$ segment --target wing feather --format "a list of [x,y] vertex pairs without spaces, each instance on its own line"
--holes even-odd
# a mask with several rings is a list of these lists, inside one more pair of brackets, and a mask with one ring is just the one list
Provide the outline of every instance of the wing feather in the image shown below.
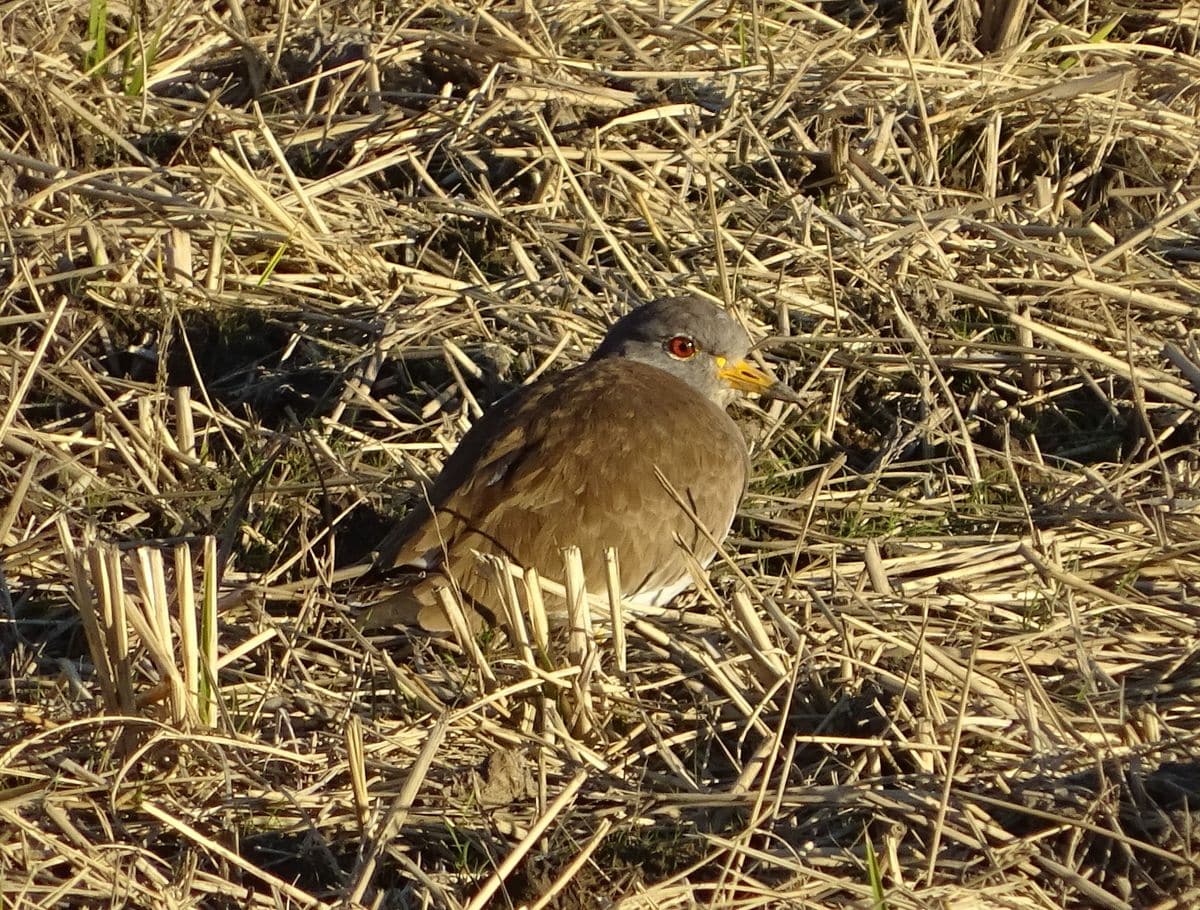
[[627,359],[602,359],[516,392],[489,410],[464,437],[429,492],[429,505],[411,512],[380,546],[376,564],[384,568],[407,565],[441,566],[469,596],[492,608],[495,594],[471,550],[503,556],[553,579],[561,579],[561,548],[573,543],[581,548],[589,591],[604,590],[604,548],[618,548],[623,594],[632,597],[677,585],[686,575],[687,560],[675,541],[678,537],[701,563],[709,562],[716,550],[656,478],[655,467],[693,507],[698,518],[718,541],[727,533],[746,485],[749,461],[743,437],[732,419],[714,403],[663,371]]

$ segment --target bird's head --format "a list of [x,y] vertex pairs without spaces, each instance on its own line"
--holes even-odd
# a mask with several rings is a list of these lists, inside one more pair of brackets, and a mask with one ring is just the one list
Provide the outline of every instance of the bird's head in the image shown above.
[[660,299],[637,307],[617,321],[609,330],[592,359],[615,357],[631,359],[658,368],[680,379],[722,407],[726,406],[740,393],[751,393],[797,402],[801,401],[789,388],[746,359],[752,345],[744,329],[725,311],[698,297]]

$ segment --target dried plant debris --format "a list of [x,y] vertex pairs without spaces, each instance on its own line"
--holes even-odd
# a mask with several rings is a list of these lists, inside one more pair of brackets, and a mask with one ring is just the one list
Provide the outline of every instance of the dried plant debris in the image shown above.
[[[48,0],[0,10],[0,683],[0,902],[6,907],[591,907],[1186,908],[1200,904],[1197,863],[1200,595],[1200,6],[1181,4],[593,4],[67,5]],[[751,404],[736,413],[753,445],[754,477],[724,554],[668,610],[613,622],[600,604],[589,636],[528,627],[435,639],[398,628],[363,634],[353,611],[377,593],[358,568],[485,406],[524,381],[580,363],[612,320],[638,301],[685,291],[733,307],[804,404]]]

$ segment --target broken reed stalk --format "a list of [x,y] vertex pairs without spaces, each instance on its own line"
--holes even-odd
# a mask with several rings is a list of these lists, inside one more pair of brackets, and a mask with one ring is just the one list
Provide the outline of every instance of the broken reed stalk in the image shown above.
[[[131,716],[150,705],[165,704],[167,719],[185,729],[197,723],[210,727],[215,716],[218,660],[215,584],[209,577],[209,566],[215,565],[215,539],[206,537],[201,545],[207,555],[202,584],[205,595],[198,612],[192,582],[194,567],[189,546],[181,543],[174,548],[174,576],[169,586],[161,549],[147,546],[125,551],[104,543],[90,546],[80,555],[70,555],[74,579],[73,596],[84,627],[102,695],[109,712]],[[145,679],[137,672],[134,657],[143,647],[155,670],[157,681]]]

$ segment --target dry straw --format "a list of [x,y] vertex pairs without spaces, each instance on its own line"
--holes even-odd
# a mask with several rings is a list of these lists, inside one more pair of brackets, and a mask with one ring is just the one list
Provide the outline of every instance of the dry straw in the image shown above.
[[[0,652],[0,904],[14,908],[77,906],[649,907],[1186,908],[1197,905],[1198,689],[1200,303],[1199,8],[1186,5],[727,3],[386,4],[110,6],[92,18],[54,0],[0,10]],[[470,421],[508,387],[576,364],[632,301],[685,290],[737,308],[769,362],[809,403],[743,409],[755,472],[732,537],[692,591],[655,615],[634,615],[612,589],[583,598],[574,556],[562,586],[501,564],[509,631],[474,632],[452,590],[445,593],[455,636],[361,635],[350,614],[376,593],[354,567],[439,467]],[[566,623],[546,615],[542,587],[575,605]]]

